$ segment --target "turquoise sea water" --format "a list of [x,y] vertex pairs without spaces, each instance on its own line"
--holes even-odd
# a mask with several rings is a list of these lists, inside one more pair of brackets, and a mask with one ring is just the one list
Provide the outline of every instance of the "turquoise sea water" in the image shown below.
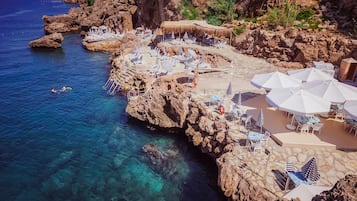
[[[101,88],[108,76],[109,67],[107,54],[87,52],[81,46],[81,39],[78,34],[67,34],[63,43],[63,48],[58,50],[31,50],[26,43],[43,35],[42,15],[52,15],[66,12],[73,5],[65,4],[58,0],[40,0],[36,1],[16,0],[4,0],[0,9],[0,152],[0,200],[38,201],[47,200],[125,200],[129,201],[144,200],[225,200],[216,185],[217,171],[214,162],[201,154],[188,143],[184,135],[172,135],[165,133],[151,132],[142,125],[130,120],[125,113],[126,99],[120,96],[110,96]],[[156,144],[162,152],[176,153],[166,165],[153,165],[141,150],[142,146],[148,143]],[[51,88],[60,88],[64,86],[71,86],[73,90],[58,94],[50,93]]]

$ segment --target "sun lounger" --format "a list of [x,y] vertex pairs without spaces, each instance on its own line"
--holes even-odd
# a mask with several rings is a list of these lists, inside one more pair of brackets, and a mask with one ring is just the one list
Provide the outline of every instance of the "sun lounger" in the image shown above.
[[288,177],[288,178],[285,185],[285,189],[286,191],[289,186],[289,182],[291,181],[293,182],[295,186],[299,186],[301,184],[306,184],[310,185],[319,180],[320,176],[319,172],[317,168],[316,158],[313,157],[306,163],[302,167],[298,172],[297,168],[290,162],[288,162],[286,168],[286,173]]

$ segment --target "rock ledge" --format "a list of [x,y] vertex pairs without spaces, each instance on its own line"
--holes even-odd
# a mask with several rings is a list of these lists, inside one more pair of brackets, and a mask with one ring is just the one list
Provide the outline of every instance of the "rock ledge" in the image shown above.
[[61,33],[52,33],[54,34],[46,35],[38,39],[34,40],[30,42],[29,41],[29,46],[33,48],[59,48],[63,45],[61,44],[64,39],[64,38]]

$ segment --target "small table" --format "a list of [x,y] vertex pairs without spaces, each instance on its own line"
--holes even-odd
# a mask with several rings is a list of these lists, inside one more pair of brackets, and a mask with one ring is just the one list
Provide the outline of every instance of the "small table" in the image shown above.
[[308,122],[313,124],[316,123],[320,123],[320,119],[318,117],[314,116],[300,116],[296,115],[294,118],[295,121],[299,123],[306,123]]
[[249,131],[248,136],[249,137],[247,137],[249,141],[259,141],[261,138],[261,134],[257,132],[251,131]]
[[311,116],[309,117],[308,118],[308,122],[313,124],[318,123],[320,123],[321,122],[319,118],[315,116]]

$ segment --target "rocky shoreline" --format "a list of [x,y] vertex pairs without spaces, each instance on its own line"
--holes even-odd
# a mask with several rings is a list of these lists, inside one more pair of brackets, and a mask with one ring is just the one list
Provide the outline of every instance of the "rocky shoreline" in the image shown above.
[[[230,154],[240,139],[232,133],[226,119],[207,110],[204,104],[192,96],[192,84],[186,74],[174,74],[153,79],[145,73],[137,73],[124,80],[117,79],[123,91],[141,90],[140,86],[144,86],[142,94],[129,99],[126,111],[131,117],[160,128],[178,131],[187,135],[190,142],[201,149],[202,153],[208,154],[215,160],[219,170],[218,184],[226,197],[230,200],[283,200],[283,199],[246,178],[242,169],[236,165],[237,158],[233,158]],[[323,33],[319,35],[291,30],[275,32],[256,29],[248,33],[245,39],[241,40],[236,39],[234,44],[241,52],[259,57],[266,58],[269,62],[285,68],[302,68],[310,65],[313,60],[321,60],[338,64],[343,58],[357,54],[356,48],[357,44],[350,39],[341,36],[331,35]],[[86,6],[85,1],[79,1],[80,7],[71,9],[68,14],[42,17],[45,23],[44,30],[48,33],[80,32],[84,34],[91,26],[105,25],[113,29],[119,27],[120,31],[131,30],[135,27],[132,18],[144,22],[151,18],[143,14],[137,18],[137,11],[143,12],[147,10],[145,7],[146,1],[95,1],[94,6]],[[90,51],[101,51],[114,52],[111,57],[112,65],[111,76],[127,75],[119,57],[129,53],[138,42],[133,35],[128,34],[125,39],[103,41],[92,43],[83,42],[83,46]],[[176,19],[174,14],[178,4],[171,2],[166,5],[166,12],[172,12],[169,19]],[[40,45],[35,42],[30,43],[30,47],[61,47],[57,44],[42,45],[49,43],[46,38]],[[153,18],[152,26],[157,25],[162,21],[162,16],[155,12]],[[155,155],[152,146],[145,146],[143,152]],[[156,153],[156,157],[164,161],[165,157]],[[71,1],[70,3],[78,3],[78,1]],[[344,184],[350,185],[349,181]]]

